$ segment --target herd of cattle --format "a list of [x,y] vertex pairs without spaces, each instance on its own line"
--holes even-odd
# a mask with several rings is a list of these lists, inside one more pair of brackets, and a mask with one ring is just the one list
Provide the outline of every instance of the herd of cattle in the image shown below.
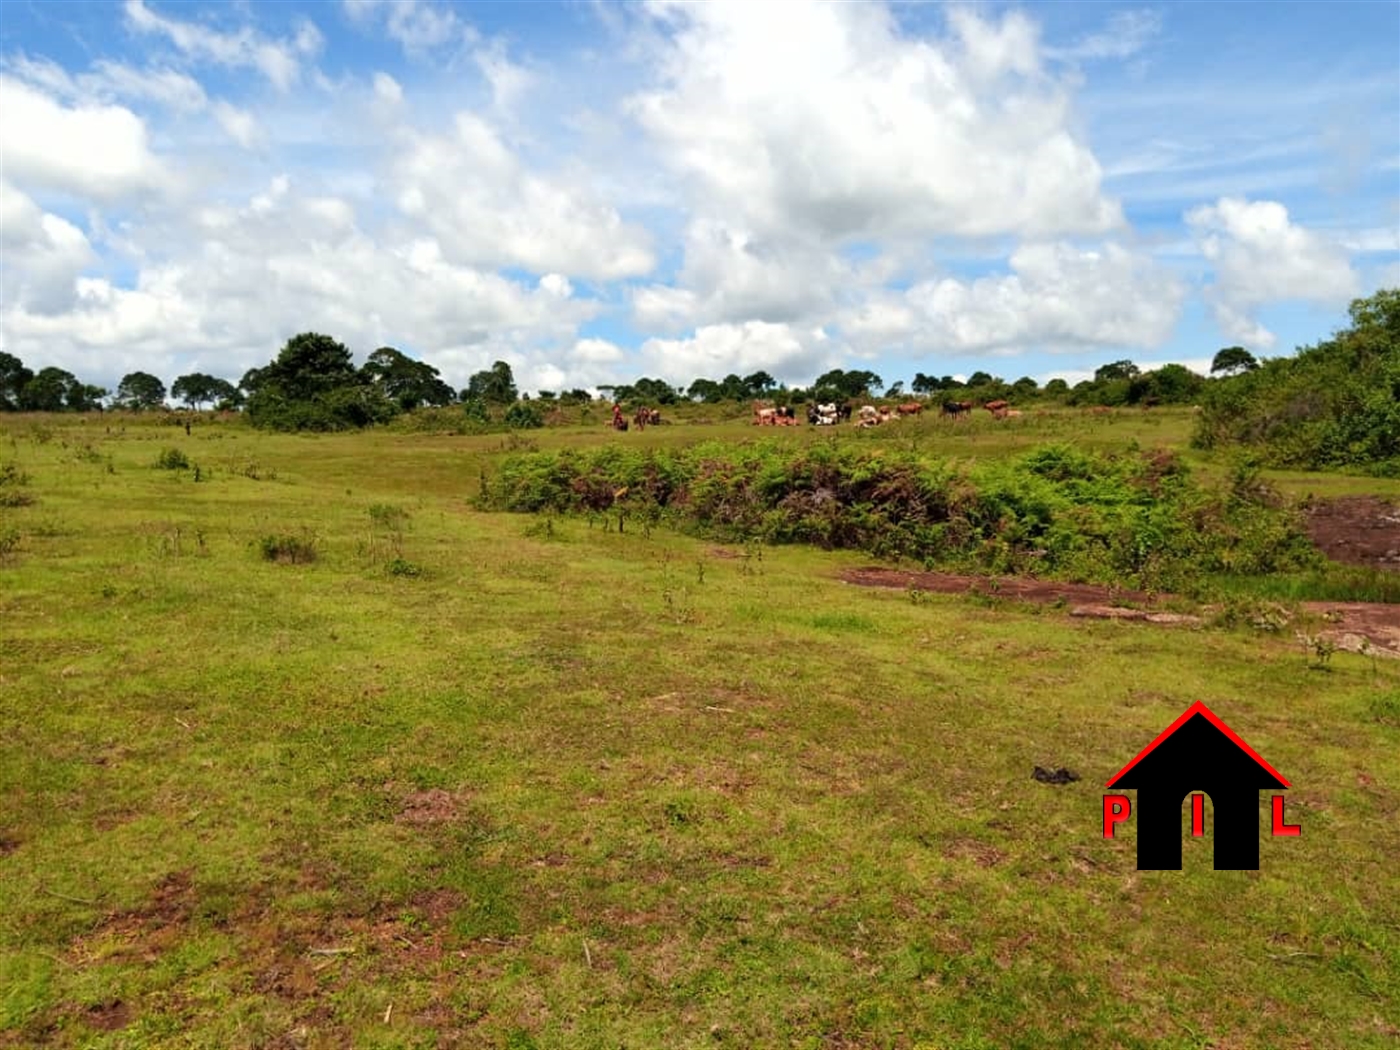
[[[811,426],[834,426],[842,422],[851,422],[858,427],[866,428],[907,417],[917,416],[925,410],[925,404],[916,401],[903,403],[891,408],[866,404],[856,408],[853,401],[809,404],[806,409],[806,421]],[[798,426],[797,411],[790,405],[767,405],[756,402],[753,407],[753,426]],[[956,419],[969,416],[975,407],[974,401],[942,401],[940,415]],[[660,409],[640,407],[636,411],[630,424],[639,429],[662,423]],[[987,402],[982,406],[998,419],[1018,418],[1024,413],[1012,408],[1005,399]],[[619,404],[613,404],[611,426],[625,432],[630,427]]]
[[[890,408],[864,404],[857,410],[851,401],[841,403],[809,404],[806,411],[808,424],[819,426],[834,426],[841,422],[853,422],[856,427],[872,427],[902,418],[916,416],[924,412],[925,406],[922,402],[907,402]],[[753,413],[753,425],[797,425],[796,413],[791,406],[766,406],[755,402]],[[969,415],[976,404],[970,401],[943,401],[940,416],[958,418]],[[984,407],[997,419],[1015,418],[1024,415],[1020,410],[1012,409],[1007,401],[999,400],[985,403]]]

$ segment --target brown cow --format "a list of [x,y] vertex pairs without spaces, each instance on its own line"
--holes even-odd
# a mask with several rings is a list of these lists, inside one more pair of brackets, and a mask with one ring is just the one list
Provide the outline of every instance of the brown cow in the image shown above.
[[1008,401],[999,399],[987,402],[983,407],[987,409],[996,419],[1004,418],[1005,414],[1011,405]]
[[920,414],[923,410],[923,404],[916,402],[911,402],[898,405],[896,410],[900,416],[912,416]]

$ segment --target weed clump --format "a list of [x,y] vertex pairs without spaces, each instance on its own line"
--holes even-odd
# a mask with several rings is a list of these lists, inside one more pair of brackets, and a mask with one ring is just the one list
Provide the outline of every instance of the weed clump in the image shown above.
[[318,542],[316,536],[308,530],[304,530],[299,534],[270,534],[261,538],[259,545],[262,556],[265,560],[280,564],[306,564],[316,561],[318,554]]
[[175,470],[187,470],[192,469],[192,464],[187,455],[182,450],[172,447],[163,449],[157,458],[155,465],[156,469]]
[[22,471],[15,463],[0,464],[0,507],[18,507],[32,505],[36,500],[32,494],[24,490],[30,483],[30,476]]

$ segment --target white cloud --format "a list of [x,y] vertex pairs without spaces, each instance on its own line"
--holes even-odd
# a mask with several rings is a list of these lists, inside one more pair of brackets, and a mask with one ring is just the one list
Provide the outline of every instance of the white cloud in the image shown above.
[[685,261],[677,282],[679,286],[653,285],[637,289],[632,296],[633,314],[642,329],[669,331],[702,325],[750,320],[785,322],[825,311],[833,305],[839,284],[854,282],[854,273],[836,254],[795,237],[759,237],[716,220],[696,219],[688,225],[685,235]]
[[1099,233],[1123,225],[1120,208],[1101,194],[1099,165],[1072,129],[1066,90],[1039,72],[1034,25],[1017,13],[989,23],[962,9],[950,15],[958,38],[950,42],[905,37],[881,5],[716,4],[654,6],[651,10],[674,35],[653,50],[661,86],[632,96],[629,108],[659,146],[666,163],[690,179],[708,213],[767,236],[799,230],[829,241],[871,236],[988,235],[1007,233],[1036,236]]
[[1010,258],[1011,273],[965,281],[950,277],[920,282],[901,295],[876,297],[842,323],[855,344],[873,347],[894,343],[908,352],[992,353],[1004,350],[1081,347],[1098,345],[1132,347],[1161,345],[1171,336],[1186,290],[1178,279],[1148,258],[1111,243],[1095,250],[1057,243],[1022,245]]
[[1110,15],[1105,30],[1082,37],[1070,46],[1062,48],[1046,48],[1046,54],[1050,57],[1066,61],[1128,58],[1142,51],[1152,39],[1160,33],[1162,26],[1162,16],[1153,9],[1119,10]]
[[519,266],[540,274],[551,272],[606,280],[644,274],[655,265],[647,231],[622,220],[617,211],[589,190],[587,172],[577,171],[548,176],[529,170],[490,124],[474,113],[459,113],[449,134],[407,133],[397,147],[390,178],[393,195],[402,213],[434,235],[452,261],[473,266]]
[[230,137],[245,149],[252,149],[262,141],[263,135],[256,119],[249,113],[223,101],[214,103],[213,112],[220,125]]
[[507,110],[512,109],[533,83],[534,77],[526,68],[510,60],[501,41],[497,40],[473,51],[473,59],[481,73],[491,87],[493,99],[497,107]]
[[169,180],[161,162],[150,152],[145,124],[135,113],[118,105],[88,104],[66,107],[44,93],[9,76],[0,74],[0,155],[4,157],[5,176],[19,182],[66,191],[97,200],[111,201],[141,190],[164,185]]
[[365,26],[382,21],[387,34],[411,54],[421,54],[450,43],[459,43],[476,39],[476,32],[460,20],[450,8],[416,0],[344,0],[343,7],[353,22]]
[[560,298],[566,299],[572,296],[573,292],[572,286],[568,279],[561,274],[551,273],[541,277],[538,283],[540,288]]
[[702,326],[691,337],[682,339],[648,339],[639,350],[637,365],[640,374],[661,378],[674,384],[687,385],[697,377],[720,379],[730,373],[745,375],[760,370],[768,371],[781,381],[795,383],[805,382],[839,363],[839,355],[821,332],[803,330],[791,325],[751,321],[746,323]]
[[1292,222],[1284,205],[1274,201],[1256,201],[1227,197],[1189,211],[1184,217],[1214,273],[1214,283],[1206,290],[1217,320],[1227,337],[1249,346],[1266,349],[1273,345],[1276,337],[1258,321],[1254,314],[1263,305],[1284,300],[1300,300],[1326,305],[1341,305],[1359,293],[1359,281],[1344,247]]
[[61,217],[42,211],[31,199],[8,182],[0,178],[0,255],[4,259],[6,279],[0,282],[0,310],[15,306],[41,314],[55,314],[69,308],[74,301],[76,280],[82,270],[97,259],[84,232]]
[[[270,359],[290,335],[307,330],[329,331],[362,354],[376,346],[412,341],[452,384],[462,387],[471,374],[498,358],[524,360],[572,345],[579,325],[598,312],[596,300],[562,297],[547,288],[525,286],[498,274],[449,262],[434,238],[375,239],[359,227],[353,205],[341,199],[300,193],[292,179],[280,177],[241,207],[209,206],[145,230],[145,244],[169,260],[143,265],[130,288],[102,278],[77,278],[70,310],[43,314],[32,300],[6,301],[1,319],[7,350],[27,361],[59,364],[92,381],[112,382],[134,367],[172,375],[195,368],[232,379]],[[6,236],[33,236],[33,220],[10,223],[27,205],[6,192]],[[71,245],[59,244],[70,252],[67,275],[78,262]]]
[[301,21],[296,37],[289,41],[270,40],[246,26],[234,32],[220,32],[205,26],[166,17],[156,13],[141,0],[126,0],[125,13],[129,25],[140,32],[166,37],[182,53],[191,58],[208,60],[224,66],[256,68],[280,91],[288,91],[301,76],[301,59],[317,52],[323,42],[319,31],[307,21]]
[[396,105],[402,101],[403,97],[402,87],[394,78],[382,72],[375,72],[373,79],[373,86],[376,97],[384,102]]
[[5,58],[4,68],[20,79],[58,99],[86,104],[107,103],[118,100],[151,101],[179,112],[195,112],[205,107],[207,99],[201,84],[187,75],[167,68],[138,69],[122,63],[101,59],[94,62],[90,72],[74,75],[48,59],[34,59],[21,55]]

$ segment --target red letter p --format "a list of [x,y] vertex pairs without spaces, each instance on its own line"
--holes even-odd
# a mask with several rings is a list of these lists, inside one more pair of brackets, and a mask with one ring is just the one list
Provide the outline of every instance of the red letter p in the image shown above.
[[1103,837],[1110,839],[1114,837],[1114,825],[1127,820],[1131,812],[1130,799],[1125,795],[1103,795]]

